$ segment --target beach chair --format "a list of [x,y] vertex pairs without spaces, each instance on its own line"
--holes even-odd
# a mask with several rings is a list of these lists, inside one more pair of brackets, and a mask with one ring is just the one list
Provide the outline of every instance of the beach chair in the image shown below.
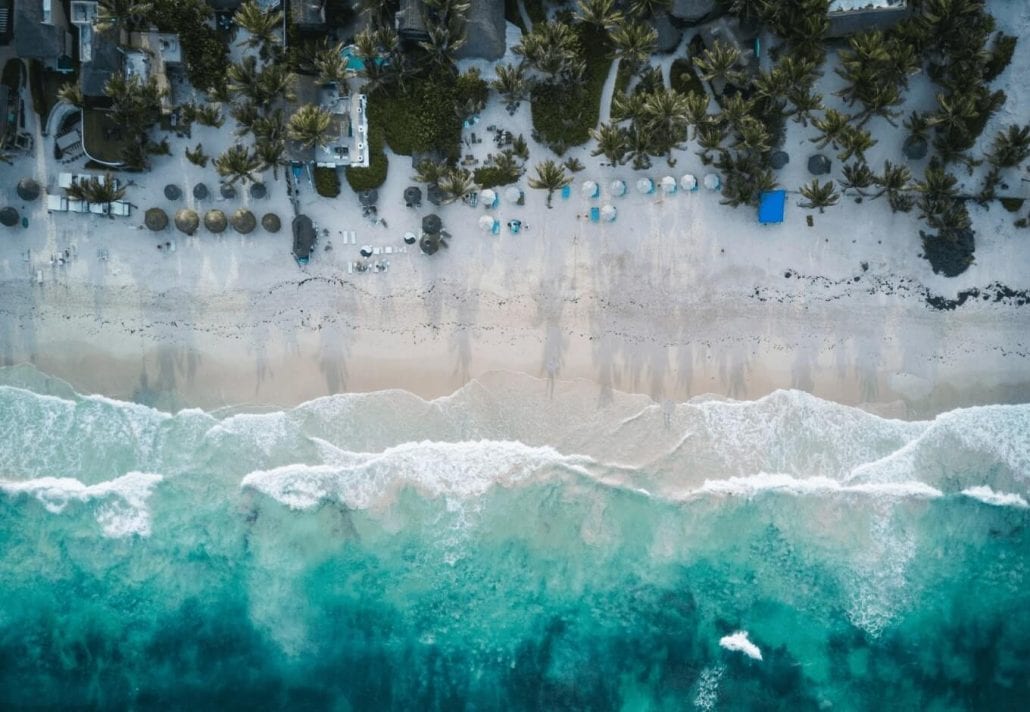
[[571,195],[571,185],[564,185],[561,190],[561,198],[565,200],[569,199]]
[[47,194],[47,210],[54,212],[66,212],[69,208],[69,202],[67,197]]
[[63,172],[59,174],[58,185],[59,188],[66,189],[71,187],[73,183],[73,174],[68,172]]
[[518,234],[521,229],[521,221],[517,220],[510,220],[508,223],[508,227],[512,234]]
[[600,208],[595,206],[590,208],[589,217],[591,222],[596,223],[600,221]]
[[500,221],[495,221],[491,231],[493,235],[499,235],[501,231],[501,225]]

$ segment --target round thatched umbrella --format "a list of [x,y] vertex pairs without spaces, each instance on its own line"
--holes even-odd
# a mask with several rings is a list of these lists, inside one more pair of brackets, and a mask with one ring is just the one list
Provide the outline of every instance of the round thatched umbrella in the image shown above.
[[267,197],[267,189],[264,183],[253,183],[250,187],[250,194],[252,198],[257,199],[261,199]]
[[770,164],[773,169],[777,170],[781,169],[789,163],[790,157],[785,151],[779,150],[772,153],[770,157]]
[[181,199],[181,191],[179,187],[173,184],[167,184],[164,189],[164,193],[165,197],[169,200],[175,201]]
[[434,214],[429,215],[424,217],[422,221],[422,232],[429,234],[438,234],[442,228],[442,222],[438,215]]
[[442,204],[445,197],[443,192],[437,185],[430,185],[427,189],[427,200],[434,205],[439,206]]
[[152,231],[162,231],[168,226],[168,217],[165,211],[156,207],[154,207],[147,210],[145,214],[145,225]]
[[377,204],[378,198],[378,191],[374,189],[369,190],[358,193],[359,203],[363,206],[369,207]]
[[174,221],[177,228],[182,232],[188,235],[192,235],[199,226],[199,216],[193,209],[183,208],[176,212]]
[[424,254],[429,255],[435,254],[439,248],[439,240],[434,237],[428,236],[423,236],[419,244],[421,250]]
[[193,189],[193,195],[196,200],[203,200],[207,199],[209,195],[209,191],[205,184],[201,183],[195,185]]
[[232,185],[226,184],[222,184],[220,187],[220,192],[221,196],[225,199],[231,199],[235,198],[237,194],[235,189]]
[[261,220],[262,227],[268,232],[273,233],[277,233],[281,228],[281,222],[279,217],[273,213],[266,213]]
[[216,233],[221,233],[227,228],[227,220],[225,214],[219,209],[208,210],[204,217],[204,226],[210,231]]
[[416,186],[410,186],[405,189],[403,196],[405,204],[409,207],[417,206],[422,202],[422,190]]
[[921,137],[909,136],[905,141],[902,149],[905,156],[910,160],[920,160],[926,157],[928,151],[928,147],[926,139]]
[[815,154],[810,157],[807,164],[808,170],[812,175],[824,175],[829,173],[831,169],[831,161],[824,154]]
[[9,227],[17,225],[20,217],[18,211],[12,207],[4,207],[0,212],[0,224]]
[[252,212],[248,210],[240,208],[233,212],[231,219],[231,223],[235,230],[242,234],[247,234],[253,231],[256,226],[256,219]]
[[16,190],[18,196],[25,201],[34,201],[39,197],[41,190],[39,183],[31,178],[23,178],[18,182]]

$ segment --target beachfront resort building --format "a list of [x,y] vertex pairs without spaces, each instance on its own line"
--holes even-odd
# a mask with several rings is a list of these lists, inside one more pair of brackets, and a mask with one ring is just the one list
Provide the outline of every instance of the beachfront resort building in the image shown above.
[[39,61],[46,70],[69,74],[74,70],[73,53],[73,38],[63,4],[60,0],[18,0],[14,4],[13,23],[14,47],[16,55],[22,59]]
[[[502,58],[506,49],[506,26],[504,0],[469,0],[470,6],[466,16],[466,43],[454,54],[458,59],[471,58],[494,60]],[[401,39],[410,43],[427,42],[429,38],[427,26],[434,21],[434,10],[421,0],[401,0],[400,7],[395,15],[396,29]]]
[[860,32],[872,30],[884,30],[897,23],[909,13],[908,0],[831,0],[828,14],[829,26],[827,37],[835,38],[849,36]]
[[306,147],[297,142],[290,142],[289,149],[291,162],[295,165],[311,165],[327,168],[368,167],[369,163],[367,100],[366,95],[350,92],[346,85],[340,86],[334,83],[319,85],[311,77],[300,77],[295,85],[296,107],[308,104],[320,106],[329,113],[331,120],[328,140],[312,147]]

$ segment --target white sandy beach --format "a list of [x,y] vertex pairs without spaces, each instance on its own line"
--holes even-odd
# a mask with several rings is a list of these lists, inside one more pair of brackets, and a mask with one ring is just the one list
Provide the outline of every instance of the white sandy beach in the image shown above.
[[[266,176],[269,198],[193,203],[191,188],[200,181],[217,192],[216,172],[187,163],[181,148],[201,142],[212,155],[232,139],[228,125],[220,131],[196,126],[191,140],[172,140],[173,157],[156,157],[152,172],[135,176],[127,199],[139,208],[130,219],[46,213],[43,199],[24,205],[13,192],[18,177],[31,175],[53,189],[60,167],[43,152],[4,168],[0,199],[29,217],[29,228],[4,228],[0,238],[0,359],[4,365],[30,362],[81,390],[172,406],[288,405],[329,393],[401,388],[429,397],[443,395],[490,371],[518,371],[549,379],[590,379],[602,400],[613,388],[676,401],[707,393],[750,399],[779,388],[799,388],[830,399],[912,417],[959,405],[1030,399],[1030,308],[1012,299],[972,299],[950,312],[929,308],[926,292],[954,299],[959,291],[999,283],[1017,291],[1030,288],[1030,243],[1000,206],[971,208],[977,242],[976,263],[957,279],[935,276],[921,252],[916,214],[891,214],[884,200],[856,204],[848,197],[807,226],[796,193],[789,196],[785,223],[760,228],[753,209],[721,206],[716,192],[639,195],[631,188],[638,177],[706,173],[690,144],[673,169],[657,158],[651,171],[604,167],[582,147],[572,152],[586,164],[567,201],[555,194],[553,210],[522,178],[526,206],[500,203],[497,218],[523,220],[528,230],[491,236],[477,229],[483,207],[405,208],[400,194],[411,181],[410,158],[390,155],[390,178],[380,190],[379,211],[390,227],[370,225],[346,183],[337,199],[318,198],[305,178],[300,203],[320,231],[328,229],[308,267],[299,268],[290,255],[290,208],[284,180]],[[152,233],[141,227],[144,209],[162,206],[171,216],[181,206],[277,212],[284,219],[281,233],[223,234]],[[349,274],[347,267],[363,244],[400,249],[403,234],[435,210],[454,237],[449,249],[427,258],[414,246],[391,256],[385,274]],[[524,104],[512,119],[493,97],[475,131],[485,142],[463,149],[482,157],[495,148],[485,126],[495,124],[529,135],[529,107]],[[811,131],[791,122],[786,147],[793,159],[777,178],[789,191],[806,181]],[[1010,101],[983,133],[985,142],[1026,104],[1025,87],[1012,86],[1030,61],[1019,51],[1004,83]],[[884,124],[873,132],[883,137],[869,156],[872,167],[899,158],[903,133]],[[581,216],[608,201],[620,210],[613,224],[592,224]],[[591,177],[605,189],[597,202],[582,197],[578,185]],[[618,176],[631,185],[629,196],[610,199],[607,185]],[[176,183],[188,197],[173,203],[161,194],[165,183]],[[50,256],[69,248],[77,255],[65,265],[51,266]],[[530,167],[548,153],[531,142]],[[155,244],[175,240],[176,252],[158,251]],[[356,245],[344,244],[344,231],[356,232]],[[973,192],[979,180],[961,175]]]

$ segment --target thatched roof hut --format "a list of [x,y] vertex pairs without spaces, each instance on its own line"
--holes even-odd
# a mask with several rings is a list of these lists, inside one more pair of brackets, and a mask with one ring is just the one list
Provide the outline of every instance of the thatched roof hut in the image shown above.
[[176,212],[174,220],[176,227],[182,232],[188,235],[193,235],[199,226],[199,216],[193,209],[183,208]]
[[17,225],[20,217],[18,212],[15,208],[7,206],[0,211],[0,224],[9,227]]
[[222,210],[214,209],[207,211],[204,217],[204,226],[210,231],[216,233],[221,233],[227,228],[227,218]]
[[281,228],[281,221],[277,214],[271,213],[266,213],[261,220],[262,227],[268,232],[273,233],[279,232]]
[[247,209],[240,208],[233,212],[231,219],[231,224],[236,231],[242,234],[248,234],[254,230],[256,226],[256,219],[253,213]]
[[168,215],[162,208],[152,207],[145,212],[145,225],[152,231],[162,231],[168,226]]
[[31,178],[23,178],[18,182],[16,190],[18,196],[25,201],[34,201],[40,196],[41,188],[38,182]]
[[442,228],[442,222],[439,216],[435,214],[431,214],[424,217],[422,221],[422,231],[427,234],[439,234]]
[[209,191],[205,184],[201,183],[195,185],[193,189],[193,195],[196,200],[203,200],[207,199],[209,195]]
[[173,184],[167,184],[164,189],[164,194],[167,199],[173,201],[179,200],[181,197],[181,191],[179,187]]

